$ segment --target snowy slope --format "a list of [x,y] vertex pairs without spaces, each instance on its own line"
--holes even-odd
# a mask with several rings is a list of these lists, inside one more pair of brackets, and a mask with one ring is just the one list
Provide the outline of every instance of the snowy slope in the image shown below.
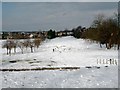
[[[70,87],[70,88],[74,87],[85,88],[105,88],[103,87],[113,88],[118,87],[118,66],[115,64],[110,64],[109,60],[112,59],[116,60],[117,64],[118,62],[118,51],[113,48],[109,50],[106,49],[104,45],[102,49],[98,46],[100,45],[96,43],[92,43],[87,40],[79,39],[75,39],[75,38],[70,36],[68,37],[63,37],[57,38],[50,40],[45,40],[37,50],[36,47],[34,53],[30,53],[30,49],[24,50],[24,54],[21,54],[21,52],[19,48],[17,48],[17,54],[12,53],[12,56],[6,55],[6,50],[1,48],[0,53],[2,53],[2,63],[1,67],[4,69],[9,68],[19,69],[26,68],[47,67],[65,67],[69,66],[73,67],[77,66],[80,67],[80,70],[75,70],[71,71],[67,70],[62,71],[58,70],[50,71],[30,71],[10,72],[3,72],[2,83],[3,81],[3,87],[14,87],[23,88],[27,87],[32,88],[62,88],[62,87],[66,88]],[[96,60],[103,60],[106,62],[102,62],[98,64]],[[14,63],[10,63],[10,61],[17,61]],[[93,68],[86,68],[86,66],[90,66]],[[96,66],[98,67],[99,66],[101,68],[96,68]],[[0,42],[1,44],[3,41]],[[104,67],[107,66],[109,67]]]
[[[88,65],[98,65],[97,63],[97,59],[106,59],[113,59],[118,60],[118,51],[113,49],[109,50],[108,50],[104,48],[100,48],[99,45],[99,44],[87,42],[87,41],[80,39],[76,39],[73,37],[63,37],[61,38],[56,38],[51,40],[47,40],[44,42],[42,44],[39,48],[40,49],[35,48],[35,52],[34,53],[30,53],[29,49],[25,49],[25,53],[23,54],[21,54],[21,52],[19,48],[16,50],[18,51],[17,54],[12,53],[14,54],[10,55],[12,56],[6,55],[6,50],[4,49],[2,49],[2,53],[3,55],[2,59],[3,63],[2,67],[5,68],[26,68],[37,67],[50,66],[48,65],[55,66],[80,66],[80,67]],[[13,61],[14,60],[18,61],[15,63],[10,64],[9,61]],[[53,51],[54,48],[54,53]],[[99,64],[102,65],[104,64]]]

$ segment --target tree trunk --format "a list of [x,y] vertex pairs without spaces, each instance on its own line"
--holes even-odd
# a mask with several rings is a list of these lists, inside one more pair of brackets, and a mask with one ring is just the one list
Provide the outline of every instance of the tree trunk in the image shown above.
[[119,45],[118,43],[118,48],[117,48],[119,51]]
[[33,53],[33,47],[31,45],[31,53]]
[[100,44],[100,48],[102,48],[101,42]]

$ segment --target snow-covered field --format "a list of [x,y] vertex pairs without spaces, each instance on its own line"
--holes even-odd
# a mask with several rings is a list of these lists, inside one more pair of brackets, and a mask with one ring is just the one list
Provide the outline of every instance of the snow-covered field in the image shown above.
[[[118,51],[114,48],[107,50],[104,45],[102,49],[98,46],[100,45],[96,43],[92,43],[87,40],[77,39],[71,36],[67,36],[69,37],[61,37],[50,40],[45,40],[38,49],[36,47],[34,53],[30,53],[30,49],[24,49],[24,54],[21,54],[21,52],[19,48],[17,48],[17,52],[15,55],[13,52],[11,56],[6,54],[6,49],[0,49],[0,53],[2,54],[2,65],[0,65],[3,69],[23,69],[28,68],[33,69],[31,68],[46,67],[80,67],[80,69],[78,70],[55,70],[35,71],[21,71],[9,72],[7,71],[2,73],[2,87],[6,88],[10,87],[19,88],[69,88],[67,87],[74,88],[78,88],[76,87],[83,88],[102,88],[106,87],[111,88],[117,88],[118,86]],[[114,64],[110,64],[109,60],[111,59],[114,60]],[[0,41],[0,43],[4,42],[5,41]],[[87,67],[91,66],[90,67],[92,68],[85,68]],[[11,61],[15,61],[12,64]],[[101,59],[101,64],[100,62]]]

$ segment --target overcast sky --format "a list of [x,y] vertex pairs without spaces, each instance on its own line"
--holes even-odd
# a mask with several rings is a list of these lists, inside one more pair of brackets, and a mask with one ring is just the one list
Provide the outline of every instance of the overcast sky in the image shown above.
[[2,5],[0,1],[0,31],[2,31]]
[[3,2],[2,5],[2,27],[3,31],[6,30],[8,31],[13,30],[31,30],[35,30],[35,31],[40,29],[43,30],[55,29],[56,30],[64,30],[65,28],[70,29],[71,29],[80,25],[82,26],[89,27],[91,24],[93,20],[96,15],[101,13],[106,15],[107,16],[112,16],[116,11],[117,13],[117,6],[118,8],[117,2],[96,2],[74,2],[76,3],[70,2],[48,2],[36,2],[17,2]]
[[1,0],[4,2],[118,2],[120,0]]

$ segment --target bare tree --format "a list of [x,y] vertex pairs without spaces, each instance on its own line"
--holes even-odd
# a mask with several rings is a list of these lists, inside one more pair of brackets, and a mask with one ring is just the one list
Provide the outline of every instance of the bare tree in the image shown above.
[[7,40],[6,42],[5,40],[5,44],[4,42],[2,47],[7,49],[7,56],[8,54],[11,55],[11,50],[14,49],[14,53],[16,53],[16,47],[17,45],[15,41],[13,40]]
[[30,43],[29,39],[25,40],[24,39],[23,46],[27,49],[28,48]]
[[98,14],[95,18],[95,19],[92,24],[91,27],[94,28],[99,28],[99,27],[102,23],[105,18],[105,15],[103,14]]
[[33,53],[34,42],[32,41],[30,41],[29,44],[30,50],[31,48],[31,53]]
[[35,38],[33,42],[34,42],[35,47],[39,48],[41,41],[42,41],[41,38]]
[[24,46],[24,42],[23,41],[19,41],[17,44],[17,48],[18,46],[21,50],[22,55],[23,54]]

